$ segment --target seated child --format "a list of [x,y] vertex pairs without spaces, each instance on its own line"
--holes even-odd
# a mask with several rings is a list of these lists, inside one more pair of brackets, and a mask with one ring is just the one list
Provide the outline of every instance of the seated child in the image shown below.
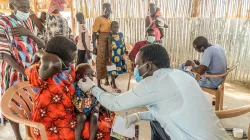
[[[93,96],[92,96],[91,92],[87,91],[83,91],[77,86],[77,82],[76,85],[76,93],[73,97],[73,103],[75,106],[77,114],[76,116],[77,120],[75,131],[75,136],[76,140],[81,140],[82,134],[84,127],[84,125],[87,119],[90,119],[90,129],[89,133],[90,132],[89,136],[90,136],[89,140],[94,140],[96,136],[98,129],[98,121],[100,104],[98,103],[96,98]],[[84,80],[87,75],[91,80],[93,78],[94,72],[90,65],[82,63],[83,64],[79,64],[76,69],[76,77],[78,82],[81,78],[82,79]]]

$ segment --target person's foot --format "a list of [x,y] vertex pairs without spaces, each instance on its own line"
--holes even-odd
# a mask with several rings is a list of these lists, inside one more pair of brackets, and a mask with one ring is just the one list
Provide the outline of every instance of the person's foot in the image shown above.
[[110,86],[109,81],[105,81],[104,85],[107,86],[109,86],[109,84]]
[[110,86],[115,93],[121,93],[121,90],[118,88],[117,87],[114,83],[113,85],[111,81]]

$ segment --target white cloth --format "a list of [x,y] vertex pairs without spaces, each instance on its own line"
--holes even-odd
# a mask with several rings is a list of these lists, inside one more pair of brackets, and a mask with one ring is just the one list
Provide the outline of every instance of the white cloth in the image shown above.
[[92,93],[102,105],[110,110],[115,111],[120,111],[134,108],[142,106],[146,106],[150,110],[147,112],[140,113],[140,118],[143,120],[157,120],[161,125],[172,140],[231,140],[221,125],[218,118],[215,113],[213,108],[208,101],[205,95],[194,78],[181,71],[177,70],[165,69],[160,69],[153,74],[153,76],[148,77],[140,82],[138,86],[127,92],[117,96],[107,93],[96,87],[92,89]]
[[80,50],[85,50],[84,45],[83,47],[82,37],[82,33],[85,33],[85,40],[87,47],[88,50],[90,50],[90,38],[89,33],[87,29],[84,24],[78,24],[78,30],[79,28],[78,34],[79,32],[78,38],[77,49]]

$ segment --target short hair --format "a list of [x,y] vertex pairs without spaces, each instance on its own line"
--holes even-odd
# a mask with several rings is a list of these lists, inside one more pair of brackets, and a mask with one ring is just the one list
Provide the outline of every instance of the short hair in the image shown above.
[[158,44],[150,44],[145,46],[140,49],[140,53],[141,51],[143,56],[143,61],[151,61],[156,67],[160,69],[161,68],[170,68],[170,61],[168,53],[165,48]]
[[146,31],[147,33],[154,32],[155,32],[155,30],[151,28],[150,28]]
[[78,72],[83,71],[87,71],[85,70],[92,67],[88,64],[86,63],[82,63],[80,64],[76,67],[76,72],[78,75]]
[[162,10],[158,7],[156,7],[156,12],[158,12]]
[[156,5],[154,3],[150,3],[149,6],[150,7],[152,7]]
[[84,19],[84,16],[82,12],[78,12],[76,15],[77,20],[78,19],[83,17]]
[[106,7],[111,7],[111,4],[109,3],[103,3],[103,8]]
[[116,21],[112,21],[111,23],[111,27],[116,24],[118,25],[120,24]]
[[45,51],[49,53],[55,54],[56,55],[61,59],[64,61],[68,61],[70,57],[71,59],[72,57],[72,53],[77,51],[77,48],[75,43],[69,39],[63,36],[56,36],[52,38],[48,41],[48,42],[46,46],[46,47]]
[[209,44],[208,39],[206,37],[202,36],[198,36],[193,42],[193,45],[196,45],[196,48],[207,47]]

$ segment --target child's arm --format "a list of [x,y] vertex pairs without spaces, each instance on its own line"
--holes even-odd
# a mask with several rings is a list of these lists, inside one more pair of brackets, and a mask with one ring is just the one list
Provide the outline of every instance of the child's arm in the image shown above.
[[60,71],[62,67],[62,63],[59,57],[53,54],[48,53],[42,50],[41,50],[36,53],[36,58],[37,56],[40,60],[40,64],[41,62],[39,69],[39,75],[42,80],[46,80],[51,77],[55,74],[59,72]]

